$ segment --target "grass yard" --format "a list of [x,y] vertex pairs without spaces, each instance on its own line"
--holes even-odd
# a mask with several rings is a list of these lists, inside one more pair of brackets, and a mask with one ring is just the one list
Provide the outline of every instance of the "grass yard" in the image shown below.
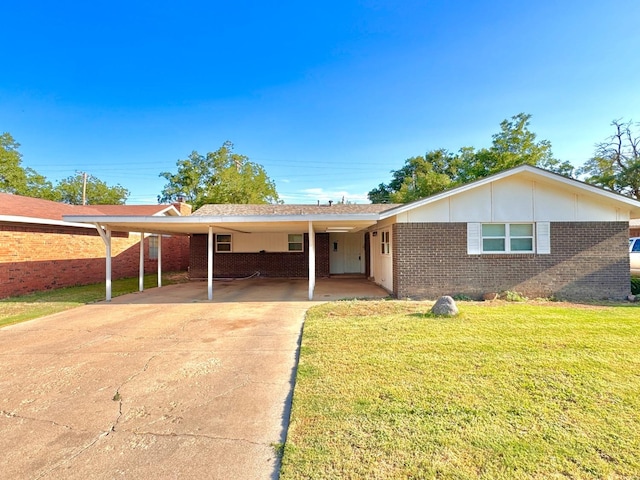
[[462,314],[453,320],[426,316],[431,303],[388,301],[350,301],[324,304],[310,310],[305,324],[289,429],[282,461],[281,479],[373,479],[414,478],[567,479],[640,478],[640,308],[631,305],[609,306],[586,306],[551,303],[533,304],[458,302]]
[[[50,290],[17,297],[11,297],[0,300],[0,327],[33,319],[90,303],[105,300],[105,284],[103,282],[95,284]],[[112,283],[112,297],[138,291],[138,277],[115,280]],[[182,281],[182,277],[175,273],[163,274],[163,286]],[[157,287],[157,274],[145,275],[144,282],[145,288]]]

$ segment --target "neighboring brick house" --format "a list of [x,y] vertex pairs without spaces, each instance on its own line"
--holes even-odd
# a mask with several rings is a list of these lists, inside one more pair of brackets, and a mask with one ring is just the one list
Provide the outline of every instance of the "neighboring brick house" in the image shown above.
[[[94,225],[63,221],[62,215],[91,215],[178,216],[185,205],[133,205],[77,206],[22,196],[0,193],[0,298],[60,287],[100,282],[105,280],[105,245]],[[113,245],[113,278],[137,276],[139,269],[140,233],[114,232]],[[186,270],[188,266],[189,239],[186,235],[162,239],[162,259],[164,271]],[[157,270],[156,239],[147,235],[144,242],[145,254],[145,271],[151,273]]]
[[[640,202],[590,185],[529,166],[521,166],[436,195],[403,205],[206,205],[187,218],[149,219],[145,227],[159,231],[191,234],[190,272],[191,278],[207,278],[212,299],[212,278],[259,275],[265,277],[296,277],[309,279],[309,298],[313,297],[316,277],[350,274],[363,276],[380,285],[399,298],[433,298],[447,294],[479,298],[486,292],[515,291],[533,297],[554,297],[573,300],[613,298],[622,299],[631,292],[628,249],[629,220],[640,218]],[[139,228],[141,219],[113,218],[102,224],[115,232]]]
[[634,219],[629,222],[629,236],[632,237],[640,237],[640,219]]

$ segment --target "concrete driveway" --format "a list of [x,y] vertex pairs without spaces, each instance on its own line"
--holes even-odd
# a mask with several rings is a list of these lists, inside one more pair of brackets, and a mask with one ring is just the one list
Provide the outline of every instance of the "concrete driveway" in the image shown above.
[[[176,285],[116,298],[111,304],[99,303],[0,329],[0,478],[38,479],[45,478],[84,479],[140,478],[259,479],[278,478],[278,460],[274,446],[285,441],[299,342],[305,311],[316,302],[304,301],[306,282],[284,280],[215,283],[214,302],[206,302],[206,284],[196,283]],[[317,291],[321,299],[328,300],[344,295],[346,284],[320,285]],[[370,284],[362,284],[359,296],[386,296],[385,292]]]

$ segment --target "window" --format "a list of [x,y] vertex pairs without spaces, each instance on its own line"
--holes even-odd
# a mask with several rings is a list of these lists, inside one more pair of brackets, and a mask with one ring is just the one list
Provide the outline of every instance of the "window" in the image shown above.
[[303,234],[288,234],[288,251],[295,252],[303,252]]
[[534,233],[533,224],[482,224],[482,253],[534,253]]
[[634,244],[634,239],[631,239],[629,243],[633,245],[632,246],[630,250],[632,252],[640,252],[640,239],[636,239]]
[[384,231],[382,232],[381,233],[381,253],[384,254],[390,254],[390,232],[388,231]]
[[232,252],[232,236],[229,234],[216,234],[216,252]]
[[147,238],[149,239],[149,259],[153,260],[157,260],[158,258],[158,237],[156,236],[151,236]]
[[551,253],[551,222],[540,221],[535,223],[467,223],[467,254],[472,255],[510,253],[534,253],[542,255]]

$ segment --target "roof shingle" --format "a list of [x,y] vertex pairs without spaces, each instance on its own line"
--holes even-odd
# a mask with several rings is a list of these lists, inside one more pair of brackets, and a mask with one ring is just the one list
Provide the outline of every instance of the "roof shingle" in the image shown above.
[[361,214],[372,214],[381,212],[399,206],[395,204],[335,204],[331,205],[289,204],[210,204],[202,206],[191,215],[198,216],[244,216],[315,215],[334,214],[338,215]]

